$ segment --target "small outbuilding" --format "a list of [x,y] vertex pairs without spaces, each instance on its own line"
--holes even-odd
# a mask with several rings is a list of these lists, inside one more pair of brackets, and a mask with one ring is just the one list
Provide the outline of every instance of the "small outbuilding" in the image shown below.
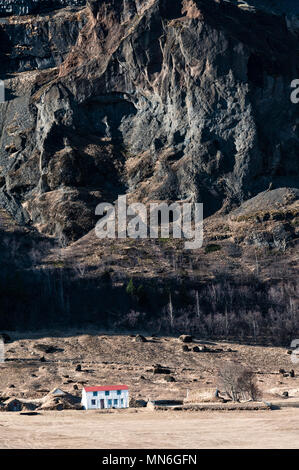
[[23,407],[23,406],[22,402],[15,398],[10,398],[4,402],[4,410],[7,411],[21,411]]
[[121,408],[129,408],[129,391],[128,386],[124,385],[112,385],[110,386],[103,386],[87,387],[83,388],[82,395],[82,400],[81,402],[84,409],[98,409]]
[[64,397],[66,396],[66,392],[65,392],[59,388],[54,388],[50,393],[49,391],[49,395],[53,396],[54,397]]

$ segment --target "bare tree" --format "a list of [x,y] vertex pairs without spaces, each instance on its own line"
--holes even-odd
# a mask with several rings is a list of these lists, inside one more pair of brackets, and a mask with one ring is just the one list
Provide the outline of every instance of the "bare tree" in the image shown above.
[[169,295],[169,306],[168,304],[169,312],[169,319],[171,328],[173,331],[174,325],[174,321],[173,306],[171,292]]
[[59,246],[62,248],[66,248],[68,245],[67,239],[65,235],[62,231],[60,231],[58,237],[57,236]]
[[257,248],[255,246],[255,252],[256,268],[256,274],[258,277],[259,273],[259,261],[257,252]]
[[280,239],[278,239],[274,238],[274,246],[279,250],[283,252],[285,252],[287,247],[287,242],[286,238]]
[[229,362],[219,369],[218,376],[218,387],[226,393],[231,400],[236,401],[244,400],[249,399],[256,401],[260,398],[261,394],[257,386],[255,377],[253,372],[245,367],[237,363],[233,362]]
[[197,318],[200,318],[200,311],[199,298],[199,294],[197,289],[196,291],[196,312]]

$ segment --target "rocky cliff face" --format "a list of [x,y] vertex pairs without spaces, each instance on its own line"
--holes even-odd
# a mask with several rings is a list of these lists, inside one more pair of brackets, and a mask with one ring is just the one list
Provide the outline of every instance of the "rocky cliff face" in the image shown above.
[[[4,18],[0,24],[0,54],[2,77],[5,81],[7,101],[0,105],[0,202],[19,222],[32,224],[45,235],[64,236],[69,242],[78,239],[94,226],[94,208],[100,201],[114,201],[118,194],[128,193],[134,200],[179,200],[189,198],[204,203],[206,216],[222,208],[226,210],[270,187],[298,186],[299,154],[298,123],[298,107],[290,102],[290,82],[299,76],[297,13],[296,6],[290,0],[284,13],[277,7],[270,9],[269,2],[226,2],[210,0],[88,0],[86,6],[76,6],[86,2],[68,1],[55,2],[68,7],[34,16]],[[15,5],[23,3],[30,5],[37,2],[10,2]]]
[[26,15],[34,13],[40,13],[40,12],[52,10],[56,8],[62,8],[70,5],[73,6],[80,6],[86,4],[86,0],[0,0],[0,16],[15,15]]

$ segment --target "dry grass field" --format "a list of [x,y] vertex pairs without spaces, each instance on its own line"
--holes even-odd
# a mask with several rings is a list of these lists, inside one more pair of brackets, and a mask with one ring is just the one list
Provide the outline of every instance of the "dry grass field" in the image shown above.
[[[189,345],[190,351],[184,352],[183,345],[176,337],[147,337],[147,342],[137,342],[133,335],[109,335],[102,332],[80,332],[71,331],[63,335],[53,332],[12,336],[12,342],[6,345],[6,362],[0,365],[0,396],[3,400],[13,396],[25,401],[39,401],[55,387],[60,387],[65,391],[80,397],[83,385],[119,384],[124,383],[129,386],[131,397],[138,399],[185,399],[188,393],[198,395],[199,401],[209,403],[209,396],[213,400],[218,369],[227,361],[236,361],[249,367],[256,373],[258,386],[262,391],[264,400],[282,402],[287,405],[299,400],[299,374],[298,365],[293,364],[285,348],[268,347],[217,342],[206,342],[207,352],[193,352],[192,347],[204,343],[198,339]],[[91,411],[77,411],[73,410],[53,411],[37,410],[37,415],[23,415],[18,412],[0,412],[0,448],[212,448],[299,448],[299,408],[283,408],[279,410],[255,411],[198,411],[190,410],[172,411],[159,411],[146,408],[131,408],[127,410]],[[153,367],[156,363],[169,368],[170,374],[153,374]],[[295,370],[295,378],[283,375],[280,370]],[[289,399],[282,398],[285,391],[289,393]],[[76,370],[80,363],[81,371]],[[174,379],[169,382],[169,375]]]

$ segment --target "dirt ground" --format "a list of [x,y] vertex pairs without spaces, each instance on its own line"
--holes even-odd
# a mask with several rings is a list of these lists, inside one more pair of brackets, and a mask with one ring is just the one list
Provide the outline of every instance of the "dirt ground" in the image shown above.
[[[201,345],[200,339],[195,340],[193,344],[189,344],[190,351],[184,353],[181,341],[173,337],[163,337],[153,338],[148,336],[145,343],[136,342],[134,337],[127,335],[110,335],[99,332],[81,332],[71,331],[66,333],[45,332],[23,335],[14,333],[13,342],[6,345],[6,362],[0,365],[0,397],[14,397],[26,399],[43,397],[55,387],[60,387],[65,391],[80,396],[83,386],[125,384],[129,386],[130,396],[139,399],[185,399],[188,392],[211,390],[215,392],[218,370],[228,361],[236,361],[251,368],[256,374],[258,386],[262,390],[264,399],[269,400],[279,399],[286,390],[291,398],[299,398],[299,364],[293,364],[286,348],[245,345],[217,342],[205,342],[209,352],[193,352],[192,347]],[[169,368],[170,374],[153,374],[153,367],[156,363]],[[295,377],[285,377],[279,372],[280,368],[286,371],[295,370]],[[40,347],[53,348],[49,354]],[[81,372],[76,370],[78,364],[81,364]],[[168,382],[170,375],[175,381]],[[45,363],[39,360],[44,357]]]
[[104,414],[99,412],[81,411],[50,411],[34,416],[23,416],[16,413],[0,413],[0,448],[52,448],[74,448],[79,449],[98,448],[121,449],[154,448],[194,448],[198,449],[209,448],[299,448],[299,409],[284,409],[276,411],[192,412],[176,412],[172,411],[160,412],[124,410],[121,412]]
[[[209,403],[209,396],[213,397],[217,383],[217,371],[228,361],[236,361],[251,368],[256,373],[257,383],[263,394],[263,399],[273,402],[281,401],[288,406],[299,399],[299,364],[293,364],[286,348],[268,347],[221,342],[205,342],[208,352],[194,352],[193,347],[205,343],[198,338],[189,346],[190,351],[184,352],[182,343],[175,337],[147,337],[147,342],[137,342],[133,335],[110,335],[104,332],[85,331],[71,331],[63,333],[48,332],[12,335],[12,342],[6,345],[6,362],[0,365],[0,398],[16,397],[24,401],[39,400],[55,387],[80,397],[84,385],[125,384],[129,386],[130,396],[139,399],[184,399],[194,393]],[[37,411],[37,415],[22,415],[18,412],[0,412],[0,448],[153,448],[299,448],[299,408],[283,408],[279,410],[255,411],[185,411],[154,411],[147,408],[137,409],[131,408],[126,410],[88,411],[65,410],[61,411]],[[170,374],[153,374],[153,367],[157,363],[169,369]],[[285,391],[289,392],[289,399],[282,398]],[[296,377],[288,375],[292,368]],[[76,370],[79,363],[82,370]],[[174,379],[168,382],[169,375]],[[286,373],[282,374],[280,369],[284,369]]]

